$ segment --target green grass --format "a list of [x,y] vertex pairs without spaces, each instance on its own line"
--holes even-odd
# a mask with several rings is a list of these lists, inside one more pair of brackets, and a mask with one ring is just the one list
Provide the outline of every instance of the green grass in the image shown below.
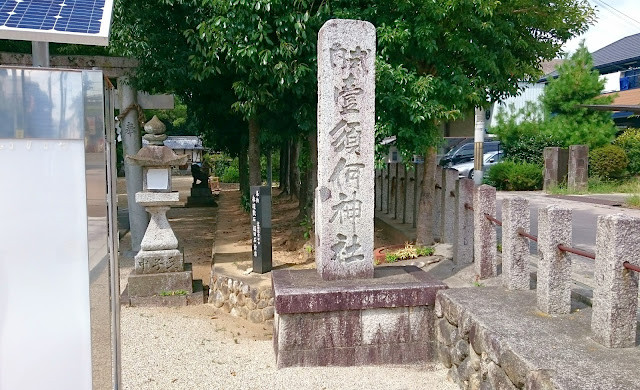
[[556,195],[594,194],[623,193],[640,194],[640,178],[634,178],[622,181],[606,181],[596,177],[594,178],[590,178],[588,184],[588,189],[584,191],[574,191],[570,190],[564,185],[550,188],[549,193]]
[[160,296],[174,296],[179,295],[181,296],[186,295],[189,293],[185,290],[177,290],[173,291],[162,291],[160,294]]
[[632,208],[636,208],[640,209],[640,195],[636,194],[634,194],[626,199],[625,202],[627,206]]
[[385,256],[387,264],[388,263],[392,263],[398,261],[398,255],[394,253],[389,253]]

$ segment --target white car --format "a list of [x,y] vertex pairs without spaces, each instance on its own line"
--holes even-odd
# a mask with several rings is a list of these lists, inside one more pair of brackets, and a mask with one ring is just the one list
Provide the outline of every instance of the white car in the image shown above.
[[[494,151],[483,154],[483,172],[486,173],[490,167],[501,161],[504,156],[504,151]],[[458,170],[460,178],[468,177],[469,178],[473,178],[474,164],[474,160],[470,161],[451,166],[452,169]]]

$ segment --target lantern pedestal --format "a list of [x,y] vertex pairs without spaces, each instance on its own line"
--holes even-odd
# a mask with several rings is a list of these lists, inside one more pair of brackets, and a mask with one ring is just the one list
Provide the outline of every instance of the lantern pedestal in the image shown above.
[[142,147],[135,156],[125,156],[130,163],[143,167],[143,191],[135,194],[136,203],[142,205],[151,216],[150,221],[141,242],[141,249],[135,257],[135,271],[129,276],[125,299],[133,306],[177,306],[191,304],[202,304],[204,300],[202,282],[193,280],[191,265],[184,262],[183,254],[178,250],[178,241],[167,220],[166,213],[171,207],[180,204],[178,192],[171,192],[171,167],[185,164],[188,157],[184,155],[178,156],[169,148],[163,145],[163,141],[166,137],[164,124],[155,117],[145,125],[145,138],[152,144]]

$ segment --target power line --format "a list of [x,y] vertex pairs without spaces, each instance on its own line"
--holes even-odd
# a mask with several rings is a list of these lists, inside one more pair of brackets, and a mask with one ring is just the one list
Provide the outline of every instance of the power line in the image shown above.
[[612,6],[607,3],[603,0],[592,0],[606,8],[608,11],[616,16],[618,16],[614,14],[616,13],[620,15],[635,23],[639,28],[640,26],[640,21],[637,20],[628,15]]

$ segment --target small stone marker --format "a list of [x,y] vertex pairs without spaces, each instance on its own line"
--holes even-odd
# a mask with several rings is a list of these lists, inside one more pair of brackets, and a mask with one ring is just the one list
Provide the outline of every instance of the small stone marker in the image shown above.
[[611,215],[598,217],[596,247],[596,253],[594,279],[596,283],[593,295],[593,306],[591,326],[594,340],[608,347],[615,348],[635,347],[636,336],[638,297],[638,273],[623,267],[625,261],[638,266],[640,262],[640,241],[637,235],[640,230],[640,219],[619,214]]
[[353,20],[328,20],[320,30],[318,37],[318,184],[315,201],[316,261],[318,271],[324,280],[363,278],[373,278],[374,204],[374,162],[375,56],[376,34],[375,28],[370,22]]
[[252,227],[252,248],[253,272],[262,274],[271,271],[272,267],[272,248],[271,225],[271,192],[269,187],[265,186],[251,186],[251,205]]

